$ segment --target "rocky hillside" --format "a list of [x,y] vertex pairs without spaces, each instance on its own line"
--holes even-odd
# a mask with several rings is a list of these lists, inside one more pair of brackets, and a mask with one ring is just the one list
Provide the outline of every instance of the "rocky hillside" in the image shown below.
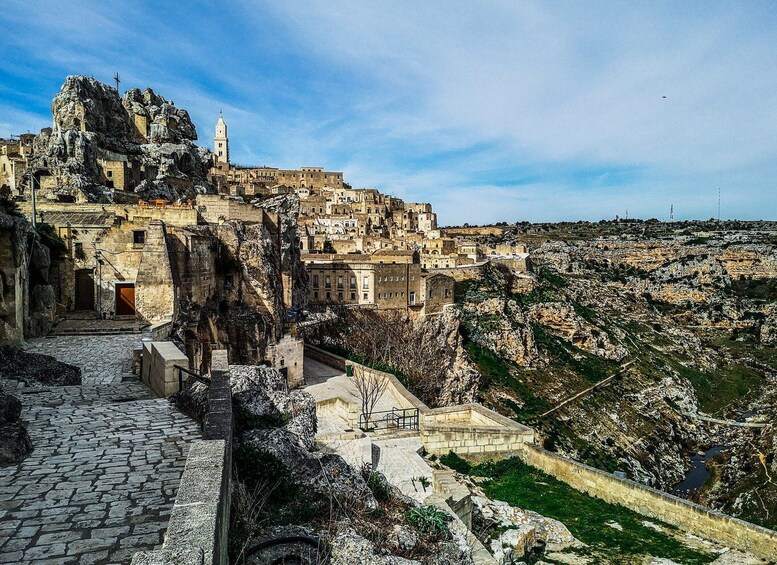
[[[128,90],[121,99],[115,89],[85,76],[69,76],[52,102],[53,127],[42,131],[34,140],[34,158],[30,165],[40,178],[41,196],[51,199],[106,202],[132,200],[134,194],[135,198],[175,200],[213,191],[205,176],[212,159],[209,151],[194,144],[197,137],[196,130],[186,110],[180,109],[149,88],[142,92],[137,89]],[[123,170],[122,175],[108,177],[105,163]],[[118,191],[110,185],[124,181],[125,191]]]
[[[760,473],[762,486],[774,469],[773,431],[737,430],[697,420],[699,414],[736,419],[773,417],[773,407],[761,400],[774,392],[777,352],[774,346],[775,302],[777,295],[777,229],[769,223],[708,223],[662,224],[654,221],[589,224],[519,225],[507,231],[502,240],[528,243],[535,267],[532,290],[524,292],[507,269],[491,267],[482,279],[459,285],[458,300],[467,347],[483,375],[479,394],[484,403],[541,431],[546,446],[609,471],[621,470],[633,478],[668,490],[686,474],[689,454],[719,444],[726,445],[715,478],[698,497],[751,520],[777,515],[777,505],[759,500],[765,490],[747,477]],[[544,413],[613,374],[615,378],[548,414]]]

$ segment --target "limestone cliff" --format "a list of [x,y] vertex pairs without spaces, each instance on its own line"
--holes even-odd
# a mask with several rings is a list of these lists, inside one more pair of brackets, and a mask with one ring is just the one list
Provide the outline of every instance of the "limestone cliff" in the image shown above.
[[[173,230],[168,240],[174,279],[179,289],[175,333],[189,348],[212,344],[229,348],[232,363],[255,363],[268,360],[270,346],[277,344],[288,329],[288,313],[293,307],[304,306],[307,277],[296,244],[296,218],[298,199],[293,194],[255,203],[263,212],[263,221],[252,223],[230,221],[215,225],[194,226],[185,230]],[[207,359],[209,351],[190,351],[190,358]]]
[[39,233],[23,218],[17,215],[10,215],[0,210],[0,343],[21,343],[25,337],[45,336],[54,324],[56,305],[55,290],[48,280],[51,263],[51,251],[49,246],[56,246],[56,240],[46,233]]
[[53,127],[42,131],[34,140],[34,157],[29,165],[39,179],[41,194],[43,198],[106,202],[161,198],[173,200],[213,191],[206,178],[211,158],[209,151],[195,145],[196,131],[187,112],[148,89],[142,92],[136,89],[128,90],[121,100],[116,89],[85,76],[69,76],[52,102]]

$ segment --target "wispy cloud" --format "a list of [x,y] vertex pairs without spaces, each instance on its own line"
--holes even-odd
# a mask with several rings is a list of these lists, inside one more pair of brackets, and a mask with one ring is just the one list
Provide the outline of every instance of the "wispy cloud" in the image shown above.
[[225,110],[235,161],[286,167],[317,164],[344,171],[348,180],[358,186],[377,186],[411,200],[431,201],[448,223],[612,217],[616,214],[665,217],[671,202],[683,217],[710,217],[718,185],[729,198],[728,216],[775,217],[777,130],[777,16],[772,3],[720,4],[645,3],[401,2],[348,1],[323,3],[250,1],[231,3],[152,1],[120,4],[90,1],[68,3],[7,1],[0,20],[4,33],[0,41],[0,128],[33,129],[49,123],[48,103],[66,74],[83,73],[107,80],[119,69],[127,87],[149,85],[192,113],[203,143],[209,142],[218,109]]

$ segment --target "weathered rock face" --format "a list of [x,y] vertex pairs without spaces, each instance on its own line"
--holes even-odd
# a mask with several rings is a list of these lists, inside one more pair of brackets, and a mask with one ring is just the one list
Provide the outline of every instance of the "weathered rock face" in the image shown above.
[[485,297],[482,301],[476,299],[465,301],[461,308],[465,320],[469,338],[477,344],[497,352],[501,355],[518,365],[525,366],[534,366],[539,362],[540,356],[526,315],[514,300],[510,300],[503,296]]
[[[258,205],[268,211],[264,222],[249,224],[238,221],[230,221],[215,225],[193,227],[168,239],[168,247],[171,251],[173,276],[181,288],[179,306],[174,331],[182,342],[217,343],[229,347],[231,363],[257,363],[267,360],[270,346],[277,344],[284,334],[288,308],[305,305],[307,278],[296,244],[296,217],[299,201],[295,195],[285,195]],[[187,351],[191,359],[197,356]]]
[[24,218],[10,215],[0,211],[0,343],[21,343],[24,337],[34,337],[44,335],[50,331],[55,319],[56,303],[54,289],[49,283],[49,271],[51,262],[49,248],[43,243],[41,238]]
[[[169,200],[192,197],[198,193],[211,192],[212,188],[205,178],[211,161],[210,152],[195,145],[196,130],[188,114],[149,89],[142,92],[136,89],[126,92],[122,101],[114,88],[84,76],[69,76],[52,103],[53,127],[51,131],[45,130],[35,139],[31,169],[41,171],[41,196],[55,199],[61,197],[74,198],[79,201],[97,201],[132,200],[131,194],[147,199],[162,198]],[[107,179],[108,169],[122,172]]]
[[429,336],[429,349],[441,354],[447,362],[441,379],[438,379],[438,385],[433,404],[437,406],[449,406],[474,402],[476,401],[480,375],[465,349],[460,331],[460,313],[455,310],[446,310],[441,315],[420,320],[415,323],[423,327],[423,333]]
[[15,347],[7,345],[0,345],[0,378],[10,379],[23,382],[28,386],[48,386],[81,385],[81,368],[58,361],[52,356],[25,352]]
[[530,318],[537,323],[546,327],[553,333],[563,338],[579,348],[594,354],[605,359],[620,361],[628,355],[628,350],[620,344],[613,341],[606,332],[583,319],[570,303],[551,302],[544,302],[532,306],[530,310]]

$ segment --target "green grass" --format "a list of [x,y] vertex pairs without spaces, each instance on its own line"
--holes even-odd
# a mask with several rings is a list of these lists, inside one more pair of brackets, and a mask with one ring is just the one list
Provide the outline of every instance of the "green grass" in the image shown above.
[[[469,475],[490,477],[483,486],[487,495],[491,498],[504,501],[516,507],[531,510],[563,522],[575,537],[589,546],[588,552],[607,560],[602,563],[636,563],[639,556],[649,555],[671,559],[683,565],[706,564],[713,560],[714,556],[687,547],[669,533],[658,532],[641,524],[646,518],[621,506],[608,503],[580,492],[560,481],[524,463],[515,457],[501,462],[488,462],[469,468]],[[623,527],[623,532],[613,528],[605,523],[615,521]],[[677,532],[675,527],[659,523],[666,532]],[[456,456],[446,456],[443,461],[456,461]]]

